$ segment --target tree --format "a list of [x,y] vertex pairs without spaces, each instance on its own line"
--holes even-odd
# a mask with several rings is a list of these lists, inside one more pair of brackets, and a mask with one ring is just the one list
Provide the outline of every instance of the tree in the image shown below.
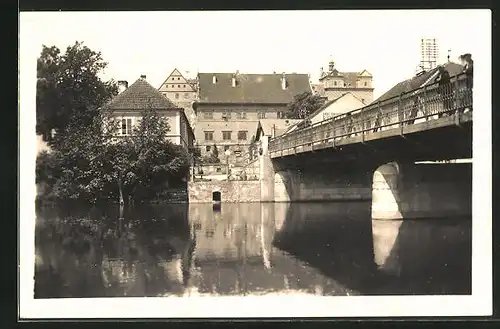
[[325,99],[320,97],[319,95],[315,95],[308,91],[297,95],[294,97],[294,101],[288,104],[286,113],[286,117],[290,119],[303,119],[305,118],[325,104]]
[[256,150],[256,139],[255,135],[252,135],[248,150],[249,154],[249,158],[250,162],[254,158]]
[[80,116],[79,125],[91,125],[93,117],[97,115],[98,109],[118,93],[117,85],[113,80],[104,83],[98,76],[106,68],[107,64],[102,58],[101,53],[93,51],[78,41],[74,45],[67,47],[66,51],[62,56],[60,50],[56,46],[49,47],[43,46],[41,54],[37,62],[37,86],[36,105],[37,133],[42,134],[47,138],[50,133],[53,128],[60,134],[65,132],[71,118]]
[[147,201],[156,197],[171,184],[181,183],[188,173],[190,160],[188,152],[182,147],[174,144],[165,137],[170,128],[165,119],[152,109],[147,109],[142,114],[140,124],[134,127],[132,136],[114,136],[119,124],[113,117],[112,113],[106,110],[101,110],[87,127],[79,128],[78,123],[81,117],[71,118],[65,131],[66,138],[57,136],[58,147],[52,152],[37,159],[37,179],[51,183],[54,197],[59,200],[80,200],[88,202],[95,202],[99,200],[118,200],[123,205],[129,197],[143,201]]
[[216,164],[220,163],[219,153],[216,144],[214,144],[212,148],[212,150],[208,155],[207,154],[203,160],[204,163],[211,164]]

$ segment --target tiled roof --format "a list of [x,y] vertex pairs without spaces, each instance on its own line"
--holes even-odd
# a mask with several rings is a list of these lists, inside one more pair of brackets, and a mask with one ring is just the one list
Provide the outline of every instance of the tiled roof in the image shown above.
[[[280,103],[284,104],[292,102],[295,95],[311,90],[308,74],[286,74],[287,88],[283,91],[281,80],[283,74],[237,74],[236,79],[237,83],[236,87],[232,87],[232,79],[235,73],[198,73],[199,85],[199,102],[234,103]],[[217,82],[213,85],[213,76],[216,76]]]
[[319,80],[321,81],[327,77],[331,77],[335,76],[339,77],[343,77],[344,82],[349,86],[351,87],[355,87],[356,85],[357,80],[361,75],[362,72],[340,72],[336,70],[332,71],[334,72],[328,72],[321,76]]
[[140,78],[126,89],[111,100],[105,107],[114,110],[143,110],[150,107],[158,110],[165,109],[174,109],[178,107],[159,92],[156,88],[151,85],[143,78]]
[[259,121],[258,128],[256,129],[262,128],[263,131],[265,135],[270,136],[272,135],[273,125],[275,128],[276,136],[278,136],[285,132],[289,127],[303,120],[295,119],[262,119],[260,120]]
[[[410,79],[405,80],[397,84],[388,91],[381,96],[376,100],[374,102],[382,101],[399,95],[424,86],[433,83],[433,79],[431,80],[434,74],[436,74],[439,68],[437,67],[433,69],[423,73]],[[463,66],[459,64],[451,62],[449,62],[443,65],[450,75],[450,76],[454,76],[461,73],[463,69]]]

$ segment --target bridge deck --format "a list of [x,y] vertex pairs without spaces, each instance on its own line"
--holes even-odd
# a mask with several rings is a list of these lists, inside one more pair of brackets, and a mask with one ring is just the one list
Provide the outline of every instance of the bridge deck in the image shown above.
[[323,121],[272,139],[269,144],[269,153],[271,158],[275,158],[333,147],[338,148],[344,145],[368,142],[398,136],[403,136],[437,129],[454,125],[458,126],[472,122],[472,89],[470,89],[465,75],[461,74],[451,78],[451,83],[445,86],[439,86],[437,83],[410,91],[400,95]]

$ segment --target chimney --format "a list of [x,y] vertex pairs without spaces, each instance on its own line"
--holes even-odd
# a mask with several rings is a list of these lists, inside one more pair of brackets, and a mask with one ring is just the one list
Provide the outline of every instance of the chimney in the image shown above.
[[236,75],[235,73],[232,77],[232,87],[236,87]]
[[215,74],[213,74],[212,81],[213,84],[216,84],[217,82],[217,78]]
[[141,75],[140,78],[145,80],[146,79],[146,75]]
[[282,74],[281,81],[283,91],[284,90],[285,90],[287,86],[286,75],[284,71]]
[[119,94],[126,90],[128,87],[128,82],[124,80],[122,80],[117,82],[118,88],[118,92]]

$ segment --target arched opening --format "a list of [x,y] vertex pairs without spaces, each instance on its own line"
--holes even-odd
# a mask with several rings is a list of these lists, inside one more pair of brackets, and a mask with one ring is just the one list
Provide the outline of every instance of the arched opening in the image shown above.
[[219,191],[214,191],[212,194],[212,198],[213,202],[221,202],[221,192]]

